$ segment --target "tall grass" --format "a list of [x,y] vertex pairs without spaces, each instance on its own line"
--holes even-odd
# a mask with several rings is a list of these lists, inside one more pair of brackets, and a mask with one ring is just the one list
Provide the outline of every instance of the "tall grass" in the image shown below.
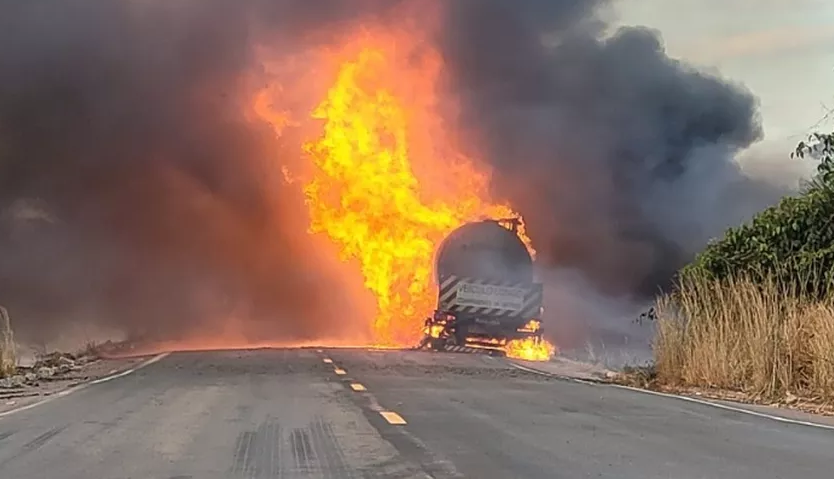
[[834,402],[834,304],[802,294],[793,283],[779,282],[772,278],[752,280],[745,277],[733,277],[717,281],[702,274],[689,274],[682,278],[675,293],[660,297],[656,305],[657,333],[653,342],[658,383],[669,385],[714,388],[743,392],[761,400],[781,400],[792,395],[824,402]]
[[4,307],[0,306],[0,377],[5,377],[14,373],[16,369],[16,353],[9,315],[7,311]]

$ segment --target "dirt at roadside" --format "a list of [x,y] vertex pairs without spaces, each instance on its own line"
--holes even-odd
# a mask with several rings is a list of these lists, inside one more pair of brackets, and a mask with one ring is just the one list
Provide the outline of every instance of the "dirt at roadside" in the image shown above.
[[537,362],[512,359],[511,361],[519,365],[548,374],[556,376],[593,381],[601,381],[613,379],[615,373],[601,365],[578,361],[564,357],[557,356],[549,361],[543,362]]
[[667,385],[658,383],[655,370],[650,367],[631,368],[618,374],[613,378],[612,382],[622,385],[663,393],[677,395],[720,403],[764,413],[819,422],[821,418],[826,418],[824,422],[834,424],[834,403],[816,398],[800,397],[788,392],[781,400],[768,399],[755,394],[750,393],[713,388],[678,386]]
[[661,392],[684,395],[697,398],[715,400],[730,403],[734,403],[755,406],[762,409],[779,409],[787,411],[795,411],[820,416],[834,417],[834,404],[822,402],[815,398],[807,398],[799,397],[789,393],[785,398],[777,401],[765,399],[754,395],[741,392],[692,387],[682,388],[656,386],[651,389]]
[[90,381],[130,369],[148,358],[142,357],[104,359],[91,356],[81,356],[63,355],[55,353],[52,357],[44,358],[31,367],[20,368],[16,374],[10,377],[0,379],[0,414],[7,411],[40,401],[57,393]]

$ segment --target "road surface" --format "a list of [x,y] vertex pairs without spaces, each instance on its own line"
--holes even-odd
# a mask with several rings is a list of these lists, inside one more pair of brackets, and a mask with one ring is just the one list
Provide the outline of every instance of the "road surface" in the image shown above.
[[35,479],[146,478],[151,479],[226,478],[567,478],[702,479],[831,478],[834,432],[611,387],[552,379],[513,368],[506,360],[473,355],[354,350],[259,350],[175,353],[129,375],[84,388],[38,406],[0,418],[0,479]]

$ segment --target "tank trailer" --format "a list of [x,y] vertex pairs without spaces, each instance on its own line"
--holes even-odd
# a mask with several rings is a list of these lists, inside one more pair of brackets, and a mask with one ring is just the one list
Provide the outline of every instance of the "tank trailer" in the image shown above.
[[541,321],[543,294],[541,283],[536,282],[532,256],[519,235],[520,218],[479,221],[465,224],[448,235],[440,245],[435,258],[435,277],[438,293],[436,309],[424,322],[424,336],[419,347],[437,350],[455,350],[461,347],[500,351],[509,341],[530,338],[541,342],[542,334]]

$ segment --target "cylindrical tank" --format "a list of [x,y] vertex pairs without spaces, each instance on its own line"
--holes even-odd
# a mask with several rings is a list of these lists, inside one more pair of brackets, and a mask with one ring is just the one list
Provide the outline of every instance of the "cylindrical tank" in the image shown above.
[[466,223],[450,233],[440,246],[435,257],[436,278],[439,283],[441,277],[451,275],[489,280],[524,283],[531,283],[534,279],[533,260],[525,245],[516,233],[492,220]]

